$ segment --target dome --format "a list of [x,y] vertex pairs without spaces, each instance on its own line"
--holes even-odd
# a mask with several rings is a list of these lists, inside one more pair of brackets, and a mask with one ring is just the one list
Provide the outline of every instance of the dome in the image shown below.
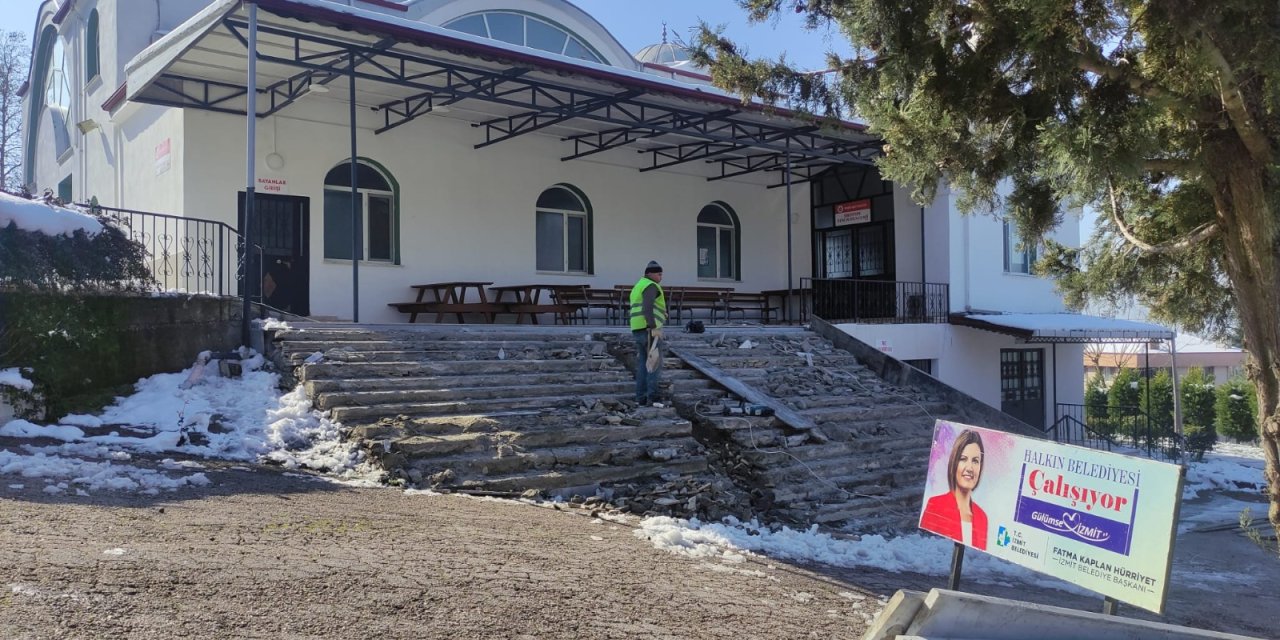
[[651,63],[675,67],[690,64],[690,51],[684,47],[663,41],[665,42],[646,46],[633,56],[642,63]]

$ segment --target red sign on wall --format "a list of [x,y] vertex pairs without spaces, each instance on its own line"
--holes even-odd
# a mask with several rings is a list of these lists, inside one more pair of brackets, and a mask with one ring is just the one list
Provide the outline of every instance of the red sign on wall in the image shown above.
[[839,226],[867,223],[871,221],[871,199],[863,199],[836,204],[834,210],[834,225]]

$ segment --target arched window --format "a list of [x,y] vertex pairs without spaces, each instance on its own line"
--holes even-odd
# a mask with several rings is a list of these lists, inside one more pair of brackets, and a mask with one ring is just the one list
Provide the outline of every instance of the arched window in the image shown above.
[[70,150],[70,137],[68,125],[71,95],[65,71],[64,49],[55,27],[50,24],[42,30],[36,51],[31,78],[32,86],[29,94],[29,110],[26,145],[26,181],[29,188],[35,190],[35,170],[40,126],[44,113],[48,109],[53,128],[54,150],[55,158],[62,159],[64,154]]
[[87,23],[85,41],[85,75],[86,83],[98,77],[100,73],[99,28],[99,15],[97,9],[91,11]]
[[470,14],[445,23],[444,27],[462,32],[598,63],[605,59],[582,39],[567,29],[539,17],[507,11],[493,11]]
[[703,207],[697,216],[697,272],[699,278],[733,280],[740,280],[740,226],[736,214],[727,204],[717,201]]
[[[357,191],[356,196],[357,226],[362,234],[358,259],[399,264],[398,232],[399,228],[398,208],[398,185],[392,176],[372,160],[360,159],[356,166]],[[351,260],[352,244],[352,217],[351,166],[348,161],[329,170],[324,182],[324,258]]]
[[592,229],[590,204],[584,194],[571,185],[559,184],[545,190],[538,198],[536,204],[536,267],[537,271],[590,274],[593,269],[591,243]]

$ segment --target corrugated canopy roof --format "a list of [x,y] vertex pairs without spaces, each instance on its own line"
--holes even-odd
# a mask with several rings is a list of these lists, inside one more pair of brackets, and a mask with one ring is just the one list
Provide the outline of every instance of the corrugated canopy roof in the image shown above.
[[1155,324],[1072,313],[955,313],[950,316],[950,324],[981,329],[1018,337],[1029,343],[1147,342],[1154,340],[1172,340],[1175,334],[1172,330]]

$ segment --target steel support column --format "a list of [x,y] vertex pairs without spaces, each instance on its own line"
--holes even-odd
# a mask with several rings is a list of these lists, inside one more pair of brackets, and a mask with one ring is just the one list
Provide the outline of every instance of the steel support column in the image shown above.
[[242,234],[244,246],[242,257],[242,344],[248,347],[251,343],[251,298],[254,286],[262,283],[251,283],[250,274],[251,257],[254,244],[254,226],[256,171],[256,130],[257,44],[258,20],[256,3],[250,2],[248,6],[249,20],[246,93],[247,104],[246,111],[246,134],[247,138],[246,155],[246,192]]
[[360,217],[360,205],[358,187],[358,169],[356,90],[356,54],[353,50],[349,54],[350,66],[348,70],[349,84],[350,165],[352,242],[352,310],[353,322],[359,323],[359,264],[362,246],[362,227]]

